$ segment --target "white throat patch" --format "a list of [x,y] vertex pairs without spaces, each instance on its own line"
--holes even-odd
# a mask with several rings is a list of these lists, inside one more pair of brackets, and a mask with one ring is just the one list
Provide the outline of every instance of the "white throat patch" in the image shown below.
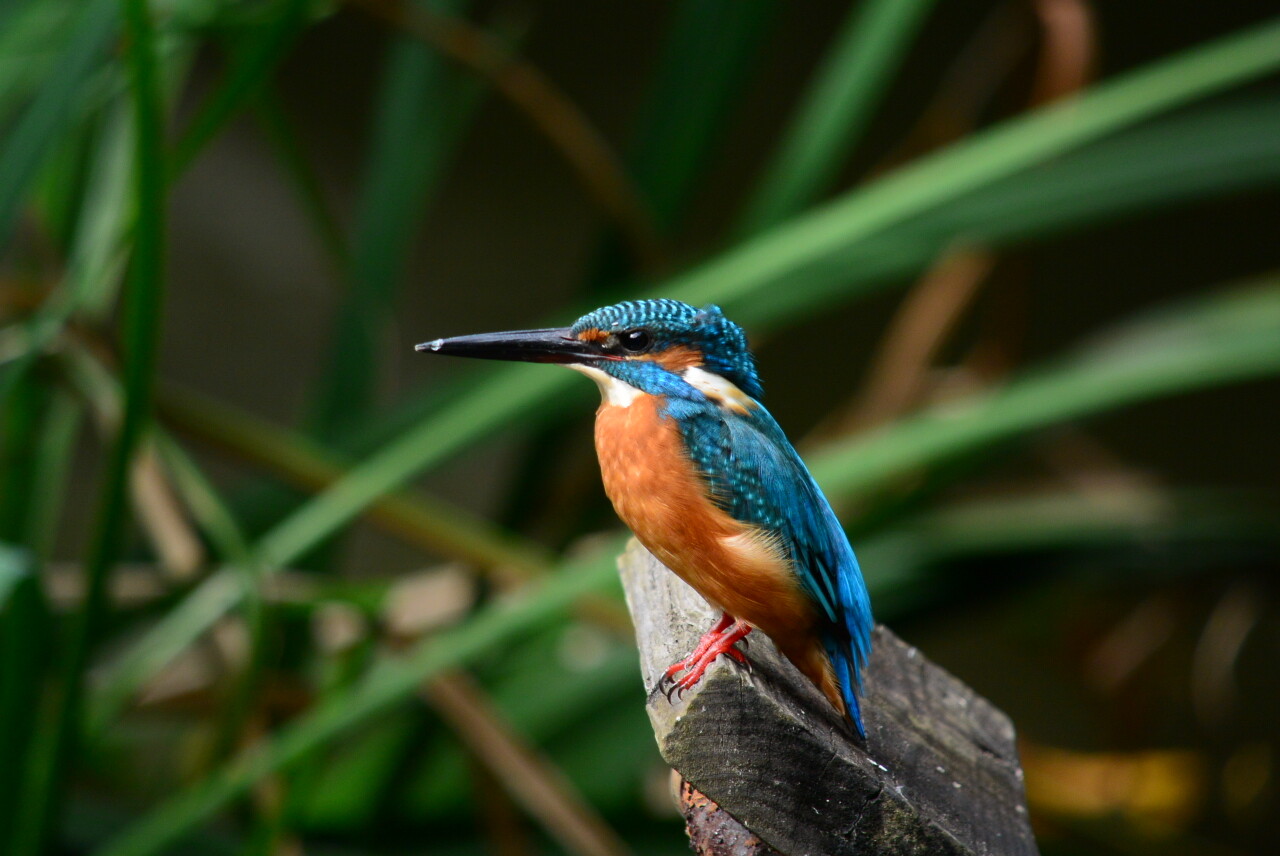
[[628,407],[641,395],[643,391],[592,366],[582,364],[572,363],[565,366],[579,372],[593,379],[600,389],[603,401],[613,406]]
[[721,376],[698,367],[689,367],[682,372],[682,376],[685,381],[724,408],[740,413],[745,413],[756,406],[754,401],[736,385]]

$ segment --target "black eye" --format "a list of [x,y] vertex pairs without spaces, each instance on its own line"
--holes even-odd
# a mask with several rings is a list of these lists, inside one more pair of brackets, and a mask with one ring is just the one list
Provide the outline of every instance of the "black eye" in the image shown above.
[[644,351],[651,345],[651,335],[647,330],[641,329],[635,329],[620,334],[619,338],[619,342],[623,349],[632,353],[639,353]]

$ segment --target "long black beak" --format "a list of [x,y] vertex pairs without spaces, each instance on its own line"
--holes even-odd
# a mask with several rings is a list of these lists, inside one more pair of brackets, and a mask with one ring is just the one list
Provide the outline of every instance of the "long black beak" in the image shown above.
[[550,328],[546,329],[480,334],[440,339],[415,345],[416,351],[485,359],[550,363],[582,363],[608,358],[597,344],[580,340],[573,336],[570,328]]

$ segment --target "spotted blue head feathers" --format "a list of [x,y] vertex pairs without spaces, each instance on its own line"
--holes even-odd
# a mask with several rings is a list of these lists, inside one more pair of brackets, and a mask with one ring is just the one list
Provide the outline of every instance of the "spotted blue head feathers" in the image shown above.
[[743,328],[726,317],[717,305],[700,308],[673,299],[651,299],[624,302],[597,309],[579,318],[570,329],[575,337],[591,336],[597,332],[613,339],[617,353],[627,357],[629,340],[642,347],[630,352],[634,356],[649,354],[657,355],[672,348],[688,348],[698,354],[703,368],[728,380],[754,399],[762,399],[763,391]]

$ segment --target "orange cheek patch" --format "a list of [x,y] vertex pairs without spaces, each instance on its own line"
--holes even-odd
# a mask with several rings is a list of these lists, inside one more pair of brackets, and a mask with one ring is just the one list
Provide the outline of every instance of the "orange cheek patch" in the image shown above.
[[606,340],[609,334],[604,331],[597,328],[592,328],[581,331],[577,336],[580,341],[589,342],[602,342]]
[[678,374],[689,368],[703,365],[703,354],[695,348],[687,346],[673,346],[662,351],[641,358],[654,361],[668,371]]

